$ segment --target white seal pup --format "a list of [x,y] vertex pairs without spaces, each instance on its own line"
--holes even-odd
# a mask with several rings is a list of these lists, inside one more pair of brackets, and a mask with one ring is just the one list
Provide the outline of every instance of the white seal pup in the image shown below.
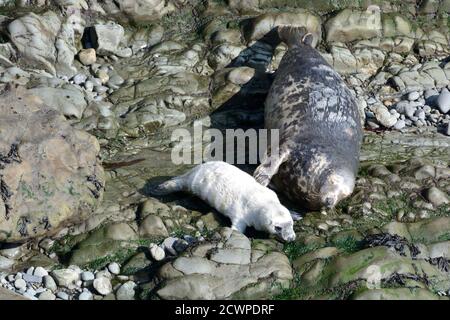
[[256,180],[266,187],[272,179],[277,190],[283,193],[291,200],[313,209],[333,208],[337,203],[352,193],[359,164],[359,155],[363,135],[357,102],[342,78],[311,45],[313,36],[303,27],[279,27],[271,31],[273,46],[282,41],[287,44],[288,49],[281,61],[265,102],[265,129],[279,129],[279,150],[268,150],[254,174]]
[[250,175],[234,166],[222,161],[211,161],[199,165],[182,175],[171,179],[157,186],[151,193],[158,195],[163,195],[179,191],[183,191],[191,193],[202,199],[221,213],[230,218],[232,224],[232,228],[244,234],[246,226],[251,226],[260,231],[265,231],[278,237],[285,241],[295,241],[295,233],[293,229],[293,219],[289,210],[281,204],[275,192],[261,185]]

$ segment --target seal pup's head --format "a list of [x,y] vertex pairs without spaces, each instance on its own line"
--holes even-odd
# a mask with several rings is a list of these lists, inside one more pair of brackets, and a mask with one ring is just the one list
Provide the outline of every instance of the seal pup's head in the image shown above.
[[350,195],[353,191],[355,184],[355,175],[351,171],[344,169],[334,170],[328,173],[323,185],[320,189],[320,201],[323,207],[330,209],[335,207],[337,203]]
[[290,211],[282,205],[278,203],[274,203],[274,204],[264,208],[259,212],[261,218],[263,222],[261,227],[267,232],[274,235],[280,239],[284,241],[289,242],[294,241],[296,237],[293,227],[294,222],[292,217]]

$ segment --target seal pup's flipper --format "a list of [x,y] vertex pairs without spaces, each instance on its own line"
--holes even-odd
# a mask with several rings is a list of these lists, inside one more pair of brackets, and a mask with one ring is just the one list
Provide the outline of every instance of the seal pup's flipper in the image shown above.
[[270,156],[268,155],[270,151],[268,150],[261,162],[261,163],[256,169],[253,176],[257,182],[266,187],[270,182],[272,178],[278,171],[280,165],[288,158],[289,151],[285,148],[280,150],[277,154],[277,152],[271,154]]
[[176,177],[162,183],[155,187],[150,190],[151,195],[166,195],[175,192],[182,191],[184,187],[184,185],[183,181],[180,177]]
[[247,226],[246,222],[241,220],[234,220],[233,222],[232,220],[232,225],[231,227],[232,229],[237,231],[243,234],[244,234],[245,231]]

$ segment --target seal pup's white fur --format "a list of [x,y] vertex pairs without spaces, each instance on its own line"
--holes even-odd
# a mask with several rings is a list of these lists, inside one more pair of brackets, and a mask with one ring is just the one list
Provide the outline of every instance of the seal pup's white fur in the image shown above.
[[188,172],[165,182],[156,187],[152,192],[153,194],[162,195],[178,191],[184,191],[189,192],[197,196],[226,216],[230,218],[232,224],[232,228],[243,233],[247,226],[252,226],[257,230],[264,231],[274,234],[285,241],[295,241],[295,233],[293,229],[293,220],[288,209],[281,204],[275,192],[260,184],[250,175],[230,164],[220,161],[211,161],[199,165]]

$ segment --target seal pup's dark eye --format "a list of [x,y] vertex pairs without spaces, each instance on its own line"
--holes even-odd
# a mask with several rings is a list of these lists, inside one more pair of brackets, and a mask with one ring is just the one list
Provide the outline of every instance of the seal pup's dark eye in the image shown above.
[[282,229],[282,227],[280,226],[275,226],[275,230],[276,232],[280,232]]

